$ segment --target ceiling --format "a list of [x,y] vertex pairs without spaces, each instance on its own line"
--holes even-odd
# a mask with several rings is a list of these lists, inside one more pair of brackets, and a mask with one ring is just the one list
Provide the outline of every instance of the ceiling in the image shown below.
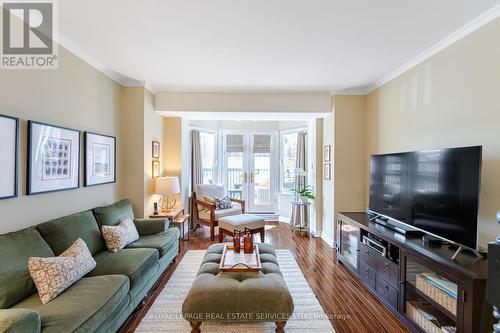
[[141,82],[154,91],[251,92],[275,91],[348,93],[365,92],[398,71],[402,71],[440,45],[457,37],[457,31],[473,28],[488,17],[497,16],[499,0],[426,0],[412,1],[390,0],[245,0],[84,0],[58,0],[60,43],[93,65],[122,83],[133,85]]

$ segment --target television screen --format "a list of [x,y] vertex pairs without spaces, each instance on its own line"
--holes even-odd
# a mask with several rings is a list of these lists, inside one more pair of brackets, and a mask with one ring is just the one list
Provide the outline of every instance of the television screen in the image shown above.
[[477,221],[478,213],[482,146],[472,147],[431,150],[380,155],[373,155],[371,159],[371,175],[369,205],[369,209],[374,212],[394,219],[434,235],[467,247],[473,249],[477,249]]

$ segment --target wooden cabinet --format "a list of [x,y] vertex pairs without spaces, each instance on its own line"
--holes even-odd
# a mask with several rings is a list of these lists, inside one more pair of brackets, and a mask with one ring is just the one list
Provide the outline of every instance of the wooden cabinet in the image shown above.
[[[485,300],[486,274],[486,260],[463,253],[455,260],[450,259],[455,249],[445,246],[430,246],[415,236],[405,236],[372,222],[366,213],[340,213],[337,219],[337,261],[346,265],[385,306],[392,312],[413,332],[422,333],[440,331],[443,326],[455,327],[457,333],[473,333],[488,332],[493,322],[491,307]],[[365,236],[373,237],[386,251],[384,253],[362,242]],[[433,318],[429,327],[426,319]]]

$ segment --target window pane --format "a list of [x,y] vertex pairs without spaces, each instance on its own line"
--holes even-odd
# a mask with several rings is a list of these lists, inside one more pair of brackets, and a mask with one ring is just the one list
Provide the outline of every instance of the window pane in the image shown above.
[[202,157],[203,177],[203,184],[212,184],[216,182],[214,178],[215,174],[215,133],[200,132],[200,141]]
[[243,152],[228,152],[227,155],[227,183],[229,196],[233,198],[240,199],[242,198],[243,164]]
[[295,187],[296,163],[296,159],[297,141],[298,137],[297,133],[290,133],[282,135],[282,148],[283,146],[281,159],[282,161],[282,182],[281,186],[283,192],[288,192]]

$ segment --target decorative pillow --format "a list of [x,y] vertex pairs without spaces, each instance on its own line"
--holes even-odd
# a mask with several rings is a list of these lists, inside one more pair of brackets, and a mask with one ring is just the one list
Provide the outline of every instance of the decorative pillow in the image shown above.
[[121,220],[120,224],[116,226],[110,226],[102,225],[102,234],[105,241],[107,247],[109,251],[113,252],[117,252],[123,249],[126,245],[131,243],[139,239],[139,235],[136,228],[134,223],[130,218],[126,218]]
[[38,291],[39,297],[43,304],[47,304],[49,302],[96,267],[96,263],[91,254],[85,242],[79,237],[68,249],[57,257],[42,258],[38,257],[30,257],[28,261],[28,269]]
[[221,210],[231,208],[233,207],[230,198],[227,196],[220,198],[215,198],[215,200],[216,210]]
[[[215,205],[215,197],[211,196],[204,196],[203,198],[203,202],[204,201],[211,204]],[[210,209],[207,207],[203,206],[203,210],[205,211],[209,211]]]

